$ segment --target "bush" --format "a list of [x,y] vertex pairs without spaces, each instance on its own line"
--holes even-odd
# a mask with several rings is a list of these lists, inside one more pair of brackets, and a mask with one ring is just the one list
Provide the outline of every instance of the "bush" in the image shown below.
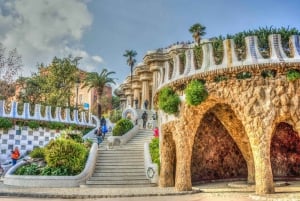
[[122,119],[118,121],[113,129],[112,133],[114,137],[115,136],[121,136],[130,130],[134,127],[133,123],[130,120],[126,119]]
[[37,147],[33,149],[29,154],[30,157],[33,158],[40,158],[44,159],[45,157],[45,148],[41,147]]
[[65,139],[61,138],[59,139],[50,141],[48,145],[46,146],[45,151],[45,159],[48,166],[52,168],[61,168],[66,169],[67,173],[70,175],[75,175],[81,172],[84,168],[86,160],[88,155],[88,151],[84,146],[83,144],[78,143],[73,140]]
[[34,163],[30,164],[27,164],[20,167],[16,170],[15,174],[18,175],[39,175],[41,171],[38,165]]
[[228,80],[228,77],[224,75],[219,75],[215,77],[214,78],[214,82],[218,82],[217,83],[219,82]]
[[159,138],[153,138],[150,144],[149,145],[151,158],[153,163],[156,163],[158,166],[160,170],[160,162],[159,147]]
[[294,81],[298,79],[300,79],[300,71],[296,69],[292,69],[288,70],[288,71],[286,75],[288,81]]
[[174,114],[178,112],[178,106],[180,102],[179,96],[169,87],[166,87],[162,89],[159,94],[158,101],[159,108],[163,110],[165,112],[169,114]]
[[56,129],[60,130],[65,128],[66,127],[63,123],[59,122],[49,122],[47,126],[49,129]]
[[270,70],[266,69],[268,70],[264,70],[261,72],[261,76],[264,78],[270,77],[274,78],[276,75],[276,70]]
[[40,127],[40,124],[36,121],[29,121],[27,124],[29,128],[34,129],[36,129]]
[[110,114],[109,118],[112,123],[116,123],[118,121],[122,118],[122,112],[119,110],[113,110]]
[[251,76],[253,75],[249,72],[241,72],[237,74],[236,77],[238,79],[245,79],[253,77]]
[[12,127],[13,125],[13,123],[10,119],[6,118],[0,118],[0,128],[3,129],[8,129]]
[[188,85],[186,89],[185,90],[186,97],[186,101],[188,105],[197,105],[204,101],[208,96],[208,93],[203,83],[197,80],[192,80]]

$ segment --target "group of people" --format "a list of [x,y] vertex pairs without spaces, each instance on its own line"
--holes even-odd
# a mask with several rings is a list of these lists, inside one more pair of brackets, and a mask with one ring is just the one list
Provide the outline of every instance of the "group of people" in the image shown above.
[[105,136],[108,131],[106,123],[106,119],[104,117],[103,115],[100,121],[100,126],[95,132],[96,137],[97,135],[97,140],[98,146],[101,144],[105,137]]

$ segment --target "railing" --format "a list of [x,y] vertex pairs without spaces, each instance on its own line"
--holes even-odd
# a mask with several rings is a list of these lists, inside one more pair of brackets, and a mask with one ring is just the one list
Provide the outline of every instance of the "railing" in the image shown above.
[[159,58],[159,55],[163,55],[170,54],[176,47],[185,52],[185,62],[184,70],[180,69],[179,54],[172,55],[173,66],[166,59],[160,69],[160,74],[158,84],[158,89],[174,81],[187,77],[191,77],[197,74],[206,74],[213,71],[218,72],[230,68],[237,68],[246,66],[289,63],[300,63],[300,35],[292,35],[290,38],[290,45],[289,49],[292,54],[290,58],[284,52],[281,41],[281,35],[277,34],[273,34],[269,36],[270,58],[263,58],[259,49],[257,36],[251,36],[245,37],[246,53],[246,58],[243,60],[239,60],[237,56],[233,39],[228,39],[223,41],[224,54],[223,59],[221,64],[216,64],[214,58],[214,54],[211,42],[205,41],[202,45],[203,58],[202,63],[199,69],[195,66],[194,44],[186,45],[177,45],[163,51],[149,51],[145,57],[153,55],[154,58]]
[[51,111],[51,106],[46,106],[45,109],[44,114],[46,115],[42,115],[41,110],[41,105],[39,104],[35,104],[34,108],[34,112],[32,116],[30,113],[30,104],[28,103],[24,103],[23,107],[23,111],[20,115],[18,112],[18,102],[14,101],[11,102],[10,111],[6,114],[5,107],[5,102],[4,100],[0,100],[0,117],[12,118],[14,119],[35,120],[40,121],[59,122],[71,124],[75,124],[85,126],[96,126],[93,122],[93,115],[91,114],[88,115],[88,121],[86,120],[86,116],[85,112],[81,112],[80,116],[79,117],[78,110],[73,110],[73,114],[71,119],[71,112],[69,108],[65,109],[64,119],[61,112],[62,112],[60,107],[56,107],[55,110],[55,114],[53,117]]

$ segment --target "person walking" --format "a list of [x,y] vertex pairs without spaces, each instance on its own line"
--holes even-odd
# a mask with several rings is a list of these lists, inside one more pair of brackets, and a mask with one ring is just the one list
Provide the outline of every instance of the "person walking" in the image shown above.
[[106,125],[106,119],[104,117],[103,115],[100,121],[100,124],[101,126]]
[[147,118],[148,120],[148,115],[146,111],[144,111],[143,115],[142,113],[143,126],[144,130],[146,128]]
[[15,147],[15,149],[11,151],[11,153],[12,165],[15,165],[16,164],[18,159],[19,159],[20,155],[20,153],[18,147]]
[[159,136],[159,130],[157,126],[156,126],[153,131],[153,136],[156,138],[160,137]]
[[108,131],[107,127],[104,123],[104,126],[103,124],[101,128],[102,134],[102,140],[104,141],[105,136]]
[[98,147],[99,149],[99,145],[102,143],[103,139],[102,134],[102,130],[100,126],[96,131],[95,133],[96,135]]
[[147,111],[148,105],[149,103],[147,99],[144,101],[144,106]]

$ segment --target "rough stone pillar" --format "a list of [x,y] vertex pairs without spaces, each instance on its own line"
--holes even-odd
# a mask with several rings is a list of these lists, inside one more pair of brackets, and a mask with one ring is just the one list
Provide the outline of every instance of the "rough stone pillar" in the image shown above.
[[270,159],[270,145],[272,133],[271,128],[267,129],[267,127],[263,125],[264,120],[258,117],[254,117],[250,123],[245,127],[249,137],[251,143],[253,154],[255,169],[255,178],[256,190],[256,194],[267,194],[274,193],[275,189],[274,190],[273,177]]
[[[155,93],[158,87],[160,78],[160,74],[159,72],[161,67],[157,65],[152,65],[151,64],[150,69],[152,73],[152,94],[156,94]],[[153,99],[151,96],[151,105],[153,108],[154,103],[153,105]]]
[[160,137],[160,147],[161,165],[160,169],[159,186],[162,187],[173,187],[175,183],[175,159],[176,155],[175,154],[176,150],[175,149],[175,145],[170,128],[172,128],[171,126],[163,125],[161,126]]
[[150,94],[149,87],[149,80],[151,80],[151,79],[148,73],[144,73],[140,76],[140,80],[142,81],[142,98],[141,102],[142,106],[141,108],[145,109],[144,106],[144,101],[147,100],[148,100],[149,104],[148,102],[148,108],[149,110],[151,106],[151,102],[149,94]]
[[182,122],[177,122],[175,126],[176,126],[175,140],[176,152],[176,168],[175,185],[175,189],[179,191],[188,191],[192,190],[191,173],[191,164],[192,148],[192,144],[191,140],[190,135],[186,134],[184,129],[186,125]]

